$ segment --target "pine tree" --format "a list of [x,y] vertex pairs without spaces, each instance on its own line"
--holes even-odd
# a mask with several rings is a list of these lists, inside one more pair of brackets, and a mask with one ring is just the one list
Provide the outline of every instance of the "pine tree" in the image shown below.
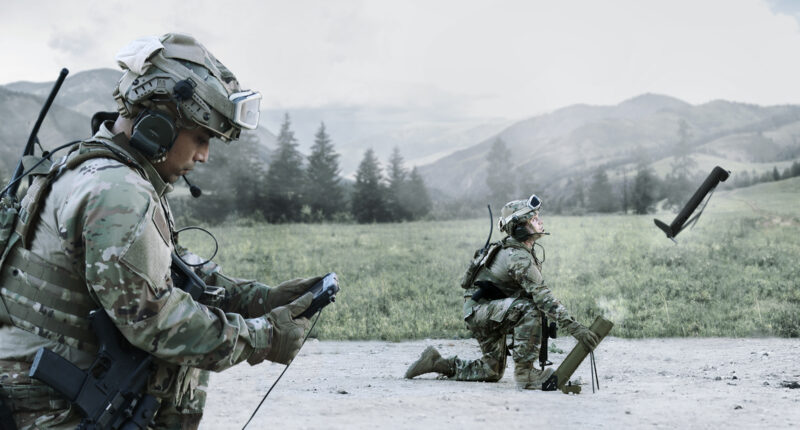
[[322,122],[315,136],[315,142],[307,159],[308,163],[304,196],[305,203],[309,206],[314,217],[319,217],[330,220],[335,213],[346,211],[339,173],[339,155],[335,151],[329,135],[326,131],[325,124]]
[[578,176],[576,180],[574,185],[575,189],[573,197],[574,206],[578,208],[585,208],[586,204],[584,203],[586,202],[584,188],[584,181],[582,176]]
[[291,124],[289,114],[286,112],[277,141],[278,147],[275,152],[269,166],[266,177],[266,192],[264,213],[267,219],[272,222],[299,221],[303,201],[302,194],[304,187],[304,174],[302,166],[303,157],[297,148],[298,144],[293,132],[290,128]]
[[415,166],[411,172],[407,181],[405,181],[400,189],[399,198],[399,202],[408,214],[408,218],[413,220],[422,218],[430,212],[432,208],[432,202],[429,193],[422,177]]
[[777,181],[781,179],[780,173],[779,172],[776,166],[774,166],[772,174],[772,179],[773,181]]
[[502,205],[511,200],[515,191],[516,185],[516,181],[509,175],[511,164],[511,154],[502,138],[497,138],[494,142],[487,156],[488,165],[486,183],[491,194],[488,199],[496,204]]
[[671,174],[667,176],[665,186],[668,207],[678,208],[685,204],[693,190],[690,179],[692,170],[698,165],[691,156],[691,132],[688,124],[684,119],[680,119],[678,126],[678,140],[674,148],[674,160],[672,164],[672,170]]
[[627,214],[629,207],[629,194],[630,194],[627,177],[627,169],[624,169],[623,172],[622,196],[622,209],[623,213]]
[[644,164],[640,164],[637,170],[637,174],[634,180],[631,201],[635,213],[640,214],[646,214],[653,210],[656,201],[658,180],[651,168]]
[[402,195],[406,184],[407,171],[404,166],[404,161],[401,155],[398,147],[395,147],[389,160],[389,165],[387,171],[387,179],[388,185],[386,206],[389,212],[390,221],[400,221],[410,219],[411,215],[401,200]]
[[589,210],[594,212],[609,213],[616,210],[616,206],[613,191],[606,172],[604,168],[598,168],[598,169],[593,176],[593,180],[589,192]]
[[372,149],[367,149],[357,171],[352,200],[352,213],[355,220],[361,223],[380,222],[387,221],[388,215],[386,204],[385,188],[382,183],[382,175],[379,162]]
[[[238,142],[232,144],[229,150],[225,151],[231,168],[226,170],[230,173],[230,181],[231,187],[226,190],[232,190],[235,201],[234,207],[240,215],[251,214],[258,210],[259,202],[263,200],[264,188],[253,185],[263,183],[266,173],[262,163],[256,155],[259,143],[253,133],[243,133]],[[225,194],[224,190],[219,194]]]

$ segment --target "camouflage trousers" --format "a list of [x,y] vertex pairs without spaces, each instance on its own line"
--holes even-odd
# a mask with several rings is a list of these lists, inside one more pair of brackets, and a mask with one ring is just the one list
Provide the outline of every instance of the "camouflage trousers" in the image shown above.
[[[75,429],[82,419],[76,409],[72,407],[69,402],[49,387],[38,381],[28,377],[29,363],[0,360],[0,394],[9,405],[18,430],[36,430],[40,429],[57,430]],[[195,370],[190,392],[185,393],[178,404],[170,399],[162,399],[152,428],[159,430],[191,430],[198,429],[205,403],[209,375],[208,371]]]
[[538,358],[542,332],[540,314],[530,299],[522,298],[517,299],[511,298],[496,300],[476,302],[468,298],[464,306],[465,321],[474,338],[478,341],[483,355],[477,360],[464,360],[454,356],[455,372],[451,379],[466,381],[480,381],[495,382],[501,379],[505,371],[508,352],[506,338],[508,334],[513,334],[513,349],[511,354],[516,366],[531,366]]

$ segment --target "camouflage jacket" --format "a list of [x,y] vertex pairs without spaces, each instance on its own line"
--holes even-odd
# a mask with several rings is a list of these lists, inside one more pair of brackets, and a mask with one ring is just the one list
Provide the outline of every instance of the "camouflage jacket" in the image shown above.
[[[489,264],[480,269],[475,278],[475,282],[488,281],[501,290],[508,298],[503,300],[507,303],[506,310],[510,307],[514,300],[520,298],[530,298],[538,310],[544,312],[550,319],[558,322],[559,326],[564,327],[575,321],[561,302],[555,297],[550,289],[546,284],[541,273],[541,265],[528,248],[521,243],[510,237],[505,237],[504,246]],[[469,299],[464,308],[464,318],[468,317],[472,310]],[[476,287],[466,290],[465,296],[471,296],[479,289]]]
[[[226,299],[219,308],[197,303],[186,293],[173,287],[170,274],[171,254],[173,250],[172,218],[165,194],[173,188],[163,181],[150,163],[137,152],[129,149],[124,135],[113,136],[105,123],[87,145],[99,142],[112,147],[136,162],[132,164],[109,158],[91,158],[73,169],[62,172],[53,185],[40,212],[29,250],[61,270],[65,270],[84,280],[89,301],[106,310],[127,341],[156,357],[156,369],[149,382],[149,392],[161,398],[170,396],[177,402],[181,393],[190,391],[198,369],[219,371],[245,360],[253,353],[270,347],[271,327],[264,314],[270,310],[262,306],[270,288],[258,283],[226,277],[211,263],[203,272],[206,281],[224,287]],[[38,347],[48,347],[84,369],[91,364],[96,349],[67,344],[7,325],[0,328],[0,361],[30,363]]]

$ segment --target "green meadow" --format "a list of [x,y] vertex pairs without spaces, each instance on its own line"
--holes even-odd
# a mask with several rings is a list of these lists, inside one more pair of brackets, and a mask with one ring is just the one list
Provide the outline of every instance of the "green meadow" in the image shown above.
[[[624,215],[592,216],[548,216],[546,205],[542,214],[550,235],[541,240],[546,252],[543,273],[546,283],[577,319],[588,326],[598,314],[616,322],[612,335],[624,337],[718,336],[800,336],[800,177],[787,180],[716,193],[695,228],[680,233],[675,244],[653,225],[654,216],[669,223],[675,214],[665,212],[646,216]],[[314,334],[323,339],[365,339],[396,340],[426,338],[452,338],[469,336],[461,319],[462,292],[457,283],[474,250],[484,244],[489,228],[488,216],[484,219],[363,225],[351,224],[257,224],[244,222],[209,227],[220,241],[220,251],[215,260],[231,275],[258,280],[273,285],[290,278],[337,272],[342,288],[334,304],[324,309]],[[212,247],[198,236],[181,237],[182,244],[204,253]],[[495,228],[494,240],[501,238]]]

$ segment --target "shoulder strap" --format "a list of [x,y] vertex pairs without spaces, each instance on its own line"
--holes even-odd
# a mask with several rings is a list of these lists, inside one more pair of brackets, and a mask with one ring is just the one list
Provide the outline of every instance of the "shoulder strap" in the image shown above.
[[507,239],[510,239],[510,236],[508,236],[498,243],[502,243],[503,248],[513,248],[522,250],[526,252],[530,253],[530,250],[523,245],[517,242],[511,242]]
[[38,219],[39,213],[54,182],[64,171],[73,169],[89,159],[100,158],[108,158],[117,160],[129,165],[136,163],[124,154],[101,141],[87,141],[74,146],[66,157],[58,162],[53,164],[47,174],[36,177],[27,192],[19,213],[19,218],[16,224],[15,231],[23,247],[27,249],[33,228]]
[[502,250],[505,246],[500,242],[496,242],[491,244],[490,244],[489,248],[486,252],[484,257],[480,263],[480,268],[491,265],[494,260],[501,249]]

